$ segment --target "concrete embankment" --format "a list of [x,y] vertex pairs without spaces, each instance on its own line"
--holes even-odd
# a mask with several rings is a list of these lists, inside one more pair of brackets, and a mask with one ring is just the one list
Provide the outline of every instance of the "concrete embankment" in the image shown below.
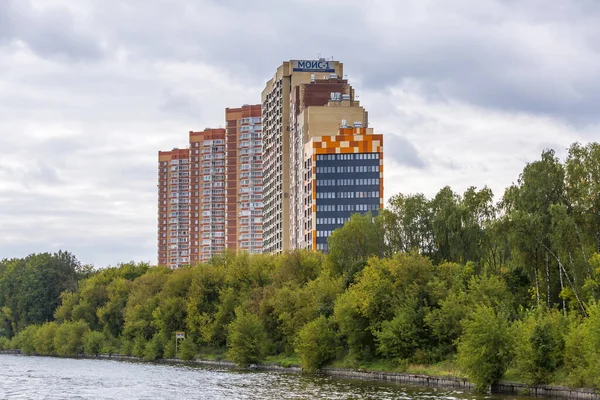
[[[347,379],[373,380],[425,387],[450,388],[471,391],[475,385],[463,378],[421,375],[414,374],[345,369],[341,368],[324,368],[319,372],[323,375]],[[541,385],[533,386],[517,383],[503,382],[491,386],[491,392],[495,394],[518,395],[547,398],[558,398],[582,400],[600,400],[600,394],[593,389],[585,388],[570,388],[562,386]],[[216,367],[231,369],[238,368],[232,361],[199,359],[187,361],[176,359],[162,359],[151,362],[161,364],[182,365],[180,364]],[[259,364],[250,366],[248,369],[267,371],[298,373],[302,372],[301,368],[297,366],[284,367],[277,364]],[[146,362],[144,359],[132,356],[114,354],[93,356],[82,355],[76,358],[97,359],[134,362]],[[22,354],[17,350],[0,351],[0,354]]]

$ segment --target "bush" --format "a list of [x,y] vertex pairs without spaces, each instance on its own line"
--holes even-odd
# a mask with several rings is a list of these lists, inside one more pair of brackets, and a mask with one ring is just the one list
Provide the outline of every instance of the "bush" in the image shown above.
[[121,341],[120,352],[121,354],[128,355],[132,355],[133,353],[133,342],[130,340],[124,339]]
[[476,391],[483,392],[488,390],[490,385],[499,381],[504,375],[511,360],[511,338],[506,316],[501,313],[497,313],[491,307],[479,306],[470,317],[463,321],[463,333],[459,340],[457,359],[460,367],[474,383]]
[[93,355],[97,355],[102,352],[103,346],[104,348],[105,337],[102,332],[94,331],[88,331],[84,336],[84,350],[86,354]]
[[330,324],[326,317],[322,316],[306,324],[299,332],[294,347],[301,361],[302,370],[308,372],[315,372],[324,365],[335,357],[337,351],[336,338],[336,334],[331,328]]
[[582,323],[573,327],[565,339],[565,364],[568,375],[569,385],[578,387],[593,386],[600,389],[600,355],[600,305],[595,303],[590,305],[588,309],[589,317],[584,319]]
[[144,356],[145,351],[147,342],[146,341],[143,337],[138,337],[134,340],[131,352],[133,356],[143,358]]
[[7,350],[10,348],[10,343],[11,341],[7,337],[1,336],[0,337],[0,351]]
[[197,353],[198,349],[197,345],[191,337],[187,337],[187,338],[181,341],[178,349],[180,358],[187,361],[196,358]]
[[84,336],[89,331],[89,327],[86,322],[80,320],[73,322],[67,322],[60,324],[56,330],[54,338],[54,347],[57,354],[61,356],[71,356],[84,353]]
[[112,336],[112,335],[108,334],[108,337],[105,337],[105,340],[102,347],[101,352],[103,354],[108,354],[110,355],[115,354],[120,352],[121,347],[121,343],[119,339]]
[[36,325],[29,325],[21,331],[18,334],[14,339],[14,346],[18,348],[26,354],[30,355],[35,353],[35,343],[37,332],[40,326]]
[[151,340],[147,342],[144,353],[144,359],[151,361],[156,360],[162,358],[163,352],[163,345],[159,335],[155,335]]
[[377,345],[377,352],[386,358],[395,359],[408,359],[412,357],[417,349],[422,345],[420,338],[424,336],[421,326],[415,306],[409,303],[405,306],[399,307],[393,319],[382,323],[381,330],[375,333]]
[[568,328],[566,319],[557,311],[546,311],[542,310],[528,315],[521,321],[516,322],[511,329],[512,335],[516,340],[515,345],[515,368],[518,374],[531,384],[543,384],[552,382],[553,374],[563,364],[564,336]]
[[240,366],[245,367],[252,363],[258,363],[264,358],[265,350],[266,334],[258,316],[242,311],[241,308],[236,308],[236,318],[229,326],[229,333],[227,337],[228,358]]
[[163,357],[166,359],[176,358],[176,348],[175,344],[174,339],[173,340],[169,340],[164,344],[163,353]]
[[55,353],[54,338],[59,325],[54,322],[48,322],[38,328],[34,341],[35,351],[40,354],[45,355],[50,355]]

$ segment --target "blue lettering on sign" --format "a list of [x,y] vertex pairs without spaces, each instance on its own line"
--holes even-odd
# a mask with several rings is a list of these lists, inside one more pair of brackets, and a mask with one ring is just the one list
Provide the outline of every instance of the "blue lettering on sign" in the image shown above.
[[332,62],[331,66],[329,61],[317,60],[300,60],[296,61],[293,67],[293,71],[306,72],[335,72]]

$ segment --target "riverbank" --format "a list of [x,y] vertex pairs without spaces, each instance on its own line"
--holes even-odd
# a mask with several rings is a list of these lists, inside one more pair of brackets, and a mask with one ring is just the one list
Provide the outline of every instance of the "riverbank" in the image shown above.
[[[400,384],[433,388],[439,388],[458,389],[472,392],[474,385],[466,379],[454,377],[379,371],[327,367],[320,370],[319,374],[338,378],[390,382]],[[531,386],[522,383],[502,382],[491,386],[491,394],[519,395],[543,398],[559,398],[583,400],[600,400],[600,394],[593,389],[585,388],[571,388],[564,386],[543,385]],[[217,367],[231,369],[242,369],[232,362],[224,360],[195,359],[187,361],[179,359],[161,359],[153,361],[148,361],[138,357],[115,354],[110,355],[101,354],[96,356],[80,355],[73,358],[113,360],[117,361],[177,365],[191,365]],[[296,365],[284,366],[275,363],[265,363],[261,364],[253,364],[245,370],[271,371],[293,373],[301,373],[302,369]],[[0,351],[0,354],[23,354],[18,350]]]

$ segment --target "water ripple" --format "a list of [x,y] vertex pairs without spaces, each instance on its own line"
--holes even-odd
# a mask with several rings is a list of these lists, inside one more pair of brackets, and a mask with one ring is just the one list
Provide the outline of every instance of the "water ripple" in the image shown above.
[[[98,399],[102,400],[117,399],[161,400],[166,399],[323,399],[331,400],[344,399],[370,400],[375,399],[428,400],[432,399],[453,400],[484,400],[484,398],[454,390],[411,388],[389,383],[347,380],[321,376],[307,376],[289,373],[232,371],[215,368],[148,364],[99,360],[67,359],[47,357],[30,357],[14,355],[0,355],[0,399]],[[499,400],[510,398],[493,396]]]

